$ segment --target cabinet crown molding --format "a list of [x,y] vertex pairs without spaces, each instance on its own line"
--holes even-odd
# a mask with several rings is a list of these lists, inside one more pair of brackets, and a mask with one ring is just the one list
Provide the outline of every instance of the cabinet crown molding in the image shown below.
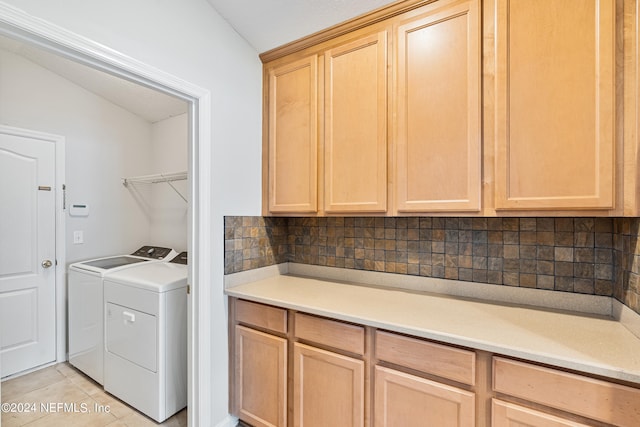
[[259,56],[263,64],[305,49],[334,38],[376,23],[434,2],[438,0],[400,0],[400,1],[384,6],[349,20],[299,39],[262,53]]

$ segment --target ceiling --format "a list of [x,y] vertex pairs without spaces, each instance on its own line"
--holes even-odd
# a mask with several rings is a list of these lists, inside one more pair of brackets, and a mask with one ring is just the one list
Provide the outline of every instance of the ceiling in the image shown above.
[[[258,53],[267,51],[396,1],[397,0],[207,0]],[[34,46],[23,43],[0,35],[0,48],[17,54],[141,117],[149,122],[154,123],[187,112],[188,106],[185,102],[157,91],[72,61]]]
[[0,35],[0,49],[7,50],[20,56],[121,107],[152,123],[185,113],[189,110],[187,103],[171,96],[146,87],[75,62],[44,50]]
[[345,21],[388,4],[396,2],[396,0],[207,0],[230,24],[243,37],[260,53],[264,52]]

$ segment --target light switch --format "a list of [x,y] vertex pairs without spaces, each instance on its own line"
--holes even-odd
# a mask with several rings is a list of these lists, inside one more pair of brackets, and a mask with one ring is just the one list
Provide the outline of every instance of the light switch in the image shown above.
[[73,243],[76,244],[83,244],[84,242],[83,235],[83,231],[74,231],[73,236]]

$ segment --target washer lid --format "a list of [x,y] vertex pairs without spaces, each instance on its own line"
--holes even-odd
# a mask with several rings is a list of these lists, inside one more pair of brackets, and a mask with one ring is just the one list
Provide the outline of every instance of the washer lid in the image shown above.
[[150,259],[129,255],[123,255],[121,256],[113,256],[77,262],[70,265],[69,268],[72,269],[86,271],[94,274],[103,276],[109,273],[124,269],[135,267],[136,264],[148,262],[159,262]]
[[107,276],[109,281],[149,290],[156,292],[165,292],[187,286],[188,266],[179,264],[163,262],[156,262],[137,266],[112,273]]
[[131,264],[145,262],[148,260],[141,258],[136,258],[129,256],[118,256],[114,257],[99,259],[91,261],[83,262],[80,264],[92,267],[99,268],[107,270]]

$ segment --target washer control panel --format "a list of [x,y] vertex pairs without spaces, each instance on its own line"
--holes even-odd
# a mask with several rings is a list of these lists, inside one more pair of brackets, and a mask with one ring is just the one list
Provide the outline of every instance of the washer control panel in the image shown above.
[[131,255],[149,258],[154,259],[163,259],[170,255],[173,249],[169,248],[151,246],[143,246],[137,250],[133,253]]

